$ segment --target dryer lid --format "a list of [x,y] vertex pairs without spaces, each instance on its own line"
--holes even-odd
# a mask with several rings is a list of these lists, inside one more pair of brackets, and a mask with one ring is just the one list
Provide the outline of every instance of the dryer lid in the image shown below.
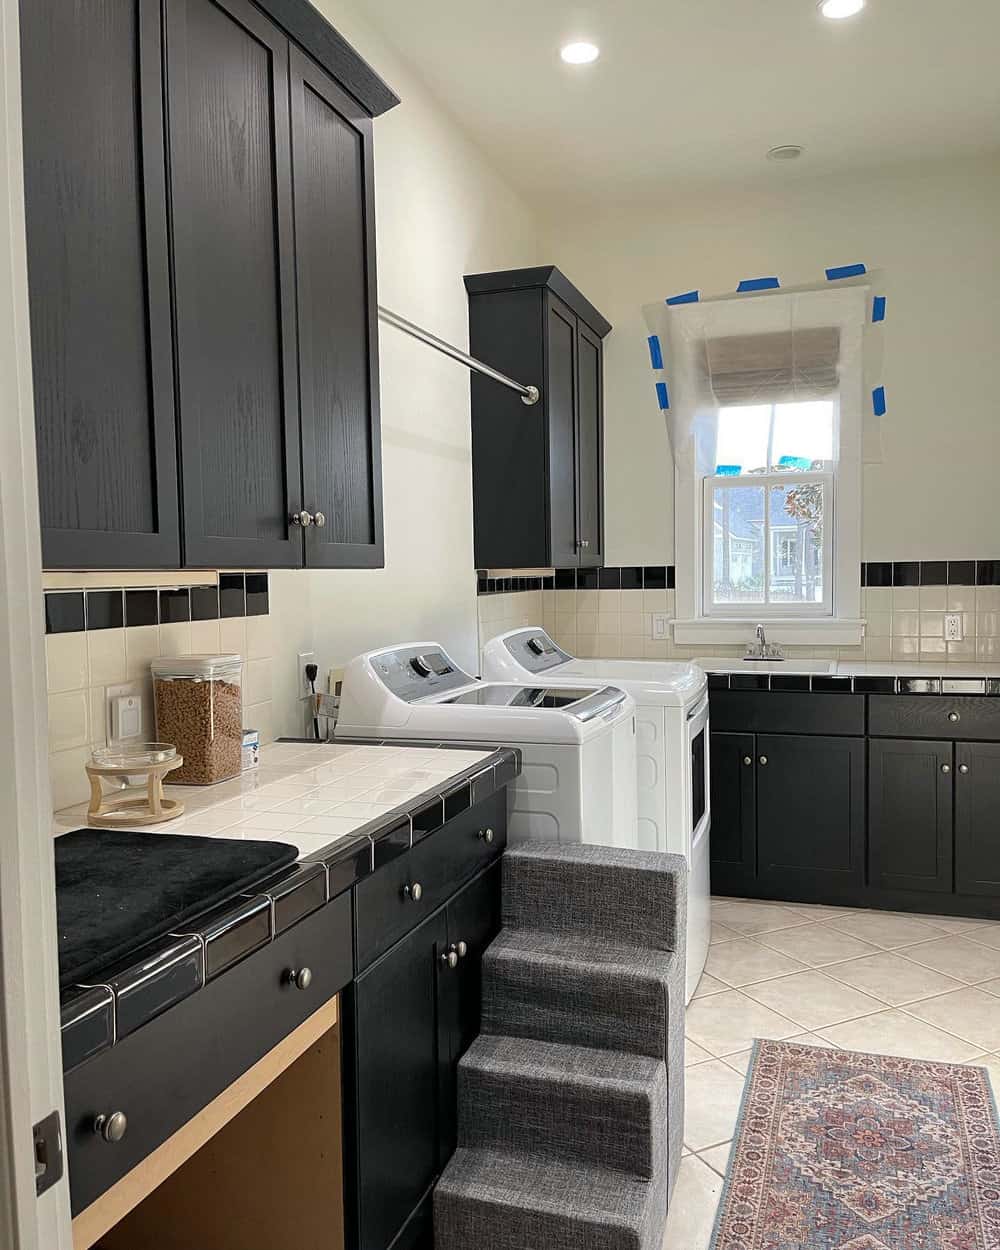
[[609,685],[601,688],[560,686],[553,687],[537,686],[516,686],[505,683],[483,683],[434,702],[459,706],[509,708],[521,710],[557,710],[585,722],[606,714],[621,706],[628,697],[623,690]]

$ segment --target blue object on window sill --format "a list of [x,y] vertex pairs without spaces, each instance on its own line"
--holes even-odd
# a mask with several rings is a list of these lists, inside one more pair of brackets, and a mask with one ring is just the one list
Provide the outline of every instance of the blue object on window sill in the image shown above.
[[791,468],[803,470],[810,470],[812,462],[809,458],[787,455],[779,457],[778,468]]
[[721,464],[716,466],[716,476],[738,476],[741,472],[741,465],[725,465]]

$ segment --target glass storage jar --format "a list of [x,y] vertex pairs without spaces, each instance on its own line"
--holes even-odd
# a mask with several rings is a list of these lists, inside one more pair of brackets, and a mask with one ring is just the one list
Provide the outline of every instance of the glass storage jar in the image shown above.
[[157,738],[174,745],[185,762],[169,776],[171,784],[210,784],[238,776],[241,770],[242,738],[242,665],[239,655],[188,655],[173,657],[161,657],[152,661]]

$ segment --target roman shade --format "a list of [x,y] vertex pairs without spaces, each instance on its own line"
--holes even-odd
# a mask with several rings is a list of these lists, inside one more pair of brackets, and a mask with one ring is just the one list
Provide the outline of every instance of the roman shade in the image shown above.
[[836,393],[839,383],[840,328],[835,326],[813,328],[797,328],[769,333],[706,337],[700,344],[699,356],[702,399],[721,407],[822,399]]

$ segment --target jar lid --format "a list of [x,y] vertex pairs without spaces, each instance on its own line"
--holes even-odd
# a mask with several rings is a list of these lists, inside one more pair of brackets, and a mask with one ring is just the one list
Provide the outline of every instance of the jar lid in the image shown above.
[[151,661],[151,670],[154,676],[173,677],[209,678],[224,674],[230,675],[240,670],[243,662],[238,654],[209,655],[193,654],[170,657],[159,657]]

